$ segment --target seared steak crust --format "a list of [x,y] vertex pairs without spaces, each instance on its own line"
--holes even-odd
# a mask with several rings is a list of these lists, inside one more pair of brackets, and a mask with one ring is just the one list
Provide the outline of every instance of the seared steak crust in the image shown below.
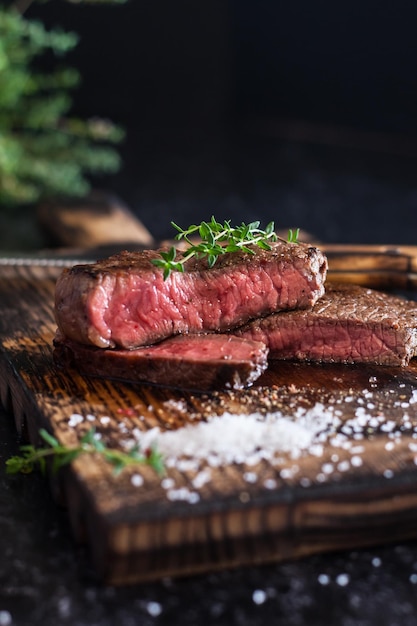
[[178,336],[165,340],[158,344],[133,350],[122,350],[102,349],[75,343],[70,340],[58,337],[55,341],[54,358],[57,364],[64,367],[73,366],[81,373],[89,376],[109,378],[138,383],[147,383],[190,390],[207,391],[219,389],[241,389],[251,385],[263,372],[267,367],[267,348],[263,343],[238,338],[232,335],[209,334]]
[[173,272],[164,282],[162,270],[154,266],[151,261],[158,256],[158,251],[124,252],[91,265],[79,265],[63,272],[56,285],[55,311],[58,328],[64,336],[76,342],[103,348],[118,347],[130,349],[151,344],[180,333],[214,331],[227,331],[251,319],[281,310],[311,307],[323,293],[327,267],[326,258],[317,248],[302,244],[291,244],[276,242],[268,252],[255,247],[253,255],[243,252],[230,253],[220,256],[214,267],[209,269],[205,260],[189,259],[183,272]]
[[269,358],[349,363],[368,362],[384,365],[406,366],[412,357],[417,355],[417,303],[398,297],[373,290],[351,285],[326,283],[326,294],[318,301],[312,309],[278,313],[251,322],[234,332],[239,336],[263,342],[269,347]]

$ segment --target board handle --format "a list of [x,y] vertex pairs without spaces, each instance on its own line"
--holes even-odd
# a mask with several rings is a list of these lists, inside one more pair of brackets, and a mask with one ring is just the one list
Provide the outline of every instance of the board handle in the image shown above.
[[374,288],[389,289],[398,289],[412,291],[417,290],[417,246],[362,244],[325,244],[321,243],[317,245],[327,256],[329,265],[328,280],[353,283]]

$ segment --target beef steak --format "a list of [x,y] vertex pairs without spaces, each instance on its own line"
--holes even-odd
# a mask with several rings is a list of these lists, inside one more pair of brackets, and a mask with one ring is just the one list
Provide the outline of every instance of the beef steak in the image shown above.
[[56,285],[55,314],[58,327],[64,336],[76,342],[103,348],[118,347],[130,349],[155,343],[173,335],[190,332],[227,331],[253,318],[281,310],[310,307],[323,294],[327,268],[327,258],[317,249],[308,245],[275,242],[269,252],[254,246],[253,255],[246,252],[237,252],[221,255],[214,266],[209,269],[206,260],[193,258],[187,261],[184,272],[172,272],[166,281],[163,277],[163,271],[150,262],[159,255],[157,251],[123,252],[91,265],[77,265],[63,272]]
[[326,294],[311,309],[279,313],[255,320],[234,331],[238,336],[264,342],[269,348],[269,359],[289,359],[347,363],[368,362],[384,365],[406,366],[413,356],[417,355],[417,303],[395,296],[357,286],[326,283]]
[[151,346],[130,350],[102,349],[75,343],[58,335],[55,341],[54,359],[56,363],[64,367],[72,366],[84,375],[160,385],[190,390],[207,391],[219,389],[241,389],[251,385],[267,367],[267,348],[263,343],[239,338],[229,334],[180,335]]

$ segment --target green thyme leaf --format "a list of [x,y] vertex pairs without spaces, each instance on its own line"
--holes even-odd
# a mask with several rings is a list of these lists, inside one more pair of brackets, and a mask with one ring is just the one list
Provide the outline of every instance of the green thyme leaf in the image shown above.
[[[210,268],[214,266],[219,256],[231,252],[244,251],[250,254],[254,254],[253,248],[248,246],[257,246],[264,250],[271,250],[270,242],[278,241],[279,238],[275,232],[274,222],[268,223],[265,229],[260,229],[260,221],[254,221],[248,224],[243,223],[239,226],[232,227],[229,220],[219,223],[213,215],[209,222],[204,221],[197,225],[190,225],[187,229],[183,229],[175,223],[170,222],[177,232],[175,239],[179,241],[183,240],[188,244],[188,248],[179,257],[175,248],[171,247],[169,251],[160,251],[160,258],[153,259],[152,263],[163,270],[165,280],[169,277],[172,271],[184,271],[184,263],[192,257],[201,258],[206,258]],[[298,243],[299,229],[289,231],[288,238],[288,243]],[[192,236],[199,235],[201,241],[197,243],[192,241]]]
[[24,445],[20,447],[21,454],[13,456],[6,460],[6,470],[7,474],[29,473],[37,467],[44,473],[47,467],[46,459],[50,457],[52,464],[52,471],[56,472],[62,467],[69,464],[81,455],[86,454],[97,454],[112,466],[116,474],[120,473],[126,466],[137,464],[145,464],[151,466],[159,473],[163,473],[163,459],[160,453],[153,448],[142,452],[138,446],[134,446],[130,451],[126,452],[117,449],[109,448],[98,437],[94,428],[85,433],[81,438],[78,446],[72,447],[61,445],[58,440],[42,428],[39,432],[48,447],[36,447],[32,445]]

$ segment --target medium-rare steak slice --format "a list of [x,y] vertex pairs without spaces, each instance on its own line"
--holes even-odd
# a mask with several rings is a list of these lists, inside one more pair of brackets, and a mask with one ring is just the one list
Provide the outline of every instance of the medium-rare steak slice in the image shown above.
[[395,296],[357,286],[326,283],[326,294],[309,310],[278,313],[249,323],[235,332],[239,336],[264,342],[269,348],[269,358],[349,363],[368,362],[384,365],[406,366],[412,357],[417,354],[417,303]]
[[280,310],[310,307],[323,293],[327,267],[326,257],[317,249],[308,245],[276,242],[268,252],[255,246],[253,255],[246,252],[221,254],[213,268],[208,269],[206,260],[193,258],[187,261],[184,272],[174,272],[164,281],[162,269],[155,267],[151,261],[159,256],[157,251],[123,252],[91,265],[78,265],[63,272],[56,285],[55,315],[58,327],[64,336],[77,342],[102,347],[120,347],[130,349],[155,343],[170,336],[186,332],[226,331],[253,318]]
[[229,334],[182,335],[167,339],[155,345],[131,350],[103,349],[76,343],[64,338],[60,338],[59,333],[55,342],[54,358],[58,365],[75,367],[81,373],[90,376],[153,384],[191,390],[206,391],[221,389],[241,389],[251,385],[263,372],[267,367],[267,348],[263,343],[239,338]]

